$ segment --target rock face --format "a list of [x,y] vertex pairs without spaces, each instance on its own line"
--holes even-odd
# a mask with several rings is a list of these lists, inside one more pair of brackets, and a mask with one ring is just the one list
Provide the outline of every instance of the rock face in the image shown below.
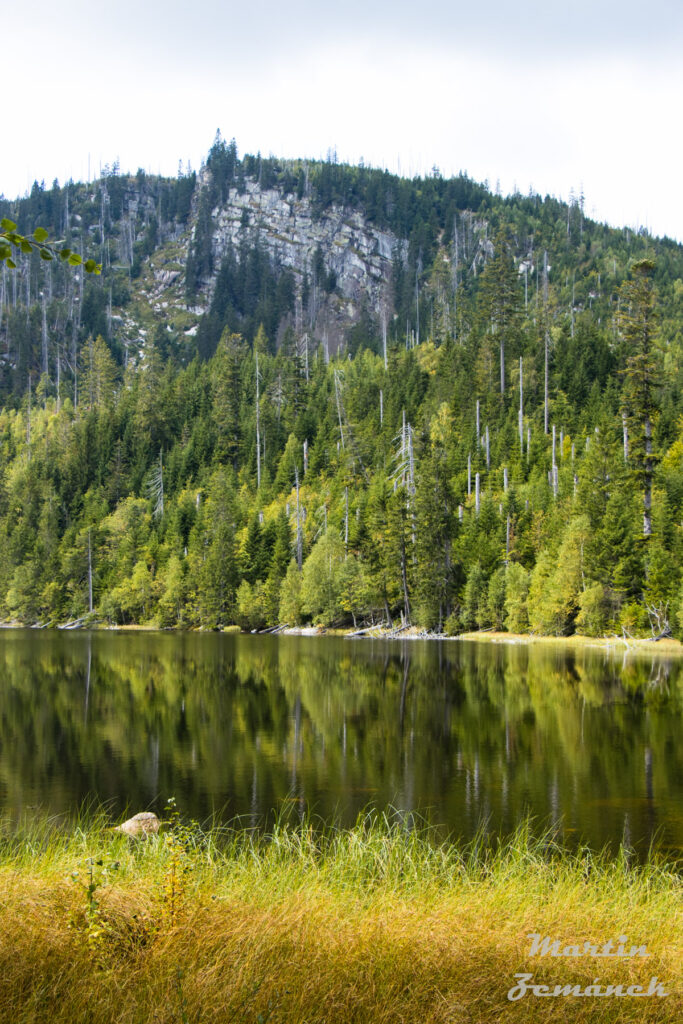
[[[392,233],[373,228],[358,211],[333,206],[315,218],[309,197],[298,198],[275,189],[262,190],[256,182],[247,181],[243,192],[232,187],[225,202],[213,210],[213,249],[215,272],[208,290],[212,292],[218,268],[229,247],[239,256],[240,243],[246,238],[253,243],[258,238],[267,251],[273,263],[292,270],[295,276],[297,296],[296,330],[309,332],[333,353],[342,343],[346,330],[357,322],[364,311],[377,318],[391,307],[389,292],[393,256],[404,245]],[[327,274],[334,274],[335,286],[331,294],[327,294],[315,274],[315,258],[319,248]],[[314,295],[307,310],[302,309],[301,296],[305,274]]]
[[[294,310],[281,321],[275,344],[280,344],[287,325],[293,328],[299,342],[315,348],[319,343],[330,356],[344,346],[349,330],[367,316],[379,336],[381,318],[393,316],[392,275],[394,257],[407,254],[408,241],[371,224],[360,210],[347,206],[332,205],[318,214],[311,194],[284,193],[279,187],[264,188],[256,181],[247,178],[239,189],[235,186],[211,212],[212,276],[201,282],[197,295],[188,306],[184,282],[187,263],[198,227],[198,217],[202,193],[210,183],[210,172],[206,167],[199,173],[187,231],[172,223],[159,223],[159,242],[153,254],[142,261],[142,274],[131,286],[139,309],[129,306],[117,323],[116,338],[133,360],[143,360],[149,323],[166,323],[172,333],[178,320],[187,339],[196,334],[199,318],[209,309],[220,267],[230,247],[238,262],[245,243],[250,250],[258,242],[274,266],[292,271],[295,295]],[[133,263],[135,244],[144,238],[144,225],[159,214],[152,195],[131,187],[125,194],[124,212],[118,226],[117,257],[123,267]],[[146,323],[140,310],[148,316]]]
[[115,831],[120,832],[130,836],[145,836],[149,834],[156,834],[159,829],[160,822],[157,816],[152,812],[140,812],[113,829]]

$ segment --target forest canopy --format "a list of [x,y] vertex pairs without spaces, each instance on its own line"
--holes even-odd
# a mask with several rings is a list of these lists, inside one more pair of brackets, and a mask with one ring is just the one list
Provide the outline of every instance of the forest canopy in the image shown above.
[[[254,629],[306,622],[333,625],[410,622],[441,633],[486,628],[547,634],[681,635],[683,631],[683,249],[672,241],[598,224],[585,216],[583,198],[498,197],[466,177],[404,180],[372,168],[248,156],[217,138],[201,171],[166,179],[108,169],[96,183],[34,188],[15,204],[1,200],[0,371],[0,616],[27,623],[94,619],[115,624]],[[350,302],[333,242],[318,241],[332,215],[352,224],[357,237],[393,238],[381,299],[368,274],[359,279],[354,316],[329,343],[329,332]],[[311,257],[304,271],[283,261],[268,229],[268,203],[278,200],[309,216]],[[243,213],[229,246],[216,244],[227,212],[239,199]],[[49,238],[64,238],[63,248],[44,255]]]

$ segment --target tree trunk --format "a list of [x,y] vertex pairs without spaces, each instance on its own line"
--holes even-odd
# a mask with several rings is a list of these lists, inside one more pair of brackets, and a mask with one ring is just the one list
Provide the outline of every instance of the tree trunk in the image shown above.
[[91,535],[90,528],[88,531],[88,585],[89,607],[89,612],[93,613],[93,590],[92,567]]
[[645,465],[643,499],[643,533],[644,537],[649,538],[652,532],[651,509],[652,499],[652,481],[653,471],[652,448],[652,427],[650,417],[646,415],[644,421],[645,445]]
[[260,489],[261,475],[261,462],[260,439],[260,402],[259,377],[258,352],[256,352],[256,439],[257,461],[257,489]]
[[405,540],[402,540],[401,547],[401,569],[404,598],[405,620],[408,625],[410,621],[410,605],[407,582],[406,559]]
[[544,431],[546,435],[548,434],[549,416],[549,400],[548,391],[549,369],[549,339],[547,330],[546,329],[544,344]]
[[501,331],[500,346],[500,388],[501,396],[504,395],[505,385],[505,366],[504,343],[504,337]]

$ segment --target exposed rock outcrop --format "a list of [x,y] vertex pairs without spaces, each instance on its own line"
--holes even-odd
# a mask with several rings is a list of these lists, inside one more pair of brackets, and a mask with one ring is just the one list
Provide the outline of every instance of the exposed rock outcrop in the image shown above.
[[[379,230],[368,223],[359,211],[332,206],[316,217],[309,197],[298,198],[275,189],[262,190],[257,182],[247,181],[244,190],[230,189],[227,201],[211,211],[214,227],[213,237],[214,275],[207,290],[211,295],[220,263],[231,245],[237,258],[245,234],[252,243],[258,238],[274,264],[290,269],[295,275],[297,294],[296,329],[310,331],[312,337],[326,342],[331,354],[338,349],[347,330],[358,321],[364,310],[372,316],[379,317],[383,308],[389,310],[392,260],[403,244],[391,232]],[[326,290],[316,275],[316,255],[319,249],[326,275],[333,275],[335,288]],[[312,298],[306,311],[302,308],[301,297],[304,275],[308,275]]]

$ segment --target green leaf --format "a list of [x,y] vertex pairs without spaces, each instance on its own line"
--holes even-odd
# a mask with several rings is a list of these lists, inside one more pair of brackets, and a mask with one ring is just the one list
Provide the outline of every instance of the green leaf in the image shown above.
[[33,249],[31,242],[27,238],[22,238],[20,243],[21,251],[26,254],[32,253]]
[[11,258],[7,258],[6,261],[6,265],[11,269],[16,269],[16,264]]
[[87,273],[99,273],[97,266],[94,259],[89,259],[85,262],[84,266]]
[[50,261],[53,259],[53,255],[47,250],[42,248],[39,251],[41,259],[46,261]]
[[59,251],[60,259],[63,261],[67,260],[71,254],[71,250],[66,247]]
[[3,231],[10,232],[14,232],[17,226],[13,221],[6,218],[4,218],[0,221],[0,225]]
[[71,252],[68,258],[68,261],[71,266],[80,266],[82,262],[81,256],[75,253]]
[[48,237],[48,233],[45,229],[41,227],[37,227],[33,232],[33,236],[37,243],[41,243],[46,241]]

